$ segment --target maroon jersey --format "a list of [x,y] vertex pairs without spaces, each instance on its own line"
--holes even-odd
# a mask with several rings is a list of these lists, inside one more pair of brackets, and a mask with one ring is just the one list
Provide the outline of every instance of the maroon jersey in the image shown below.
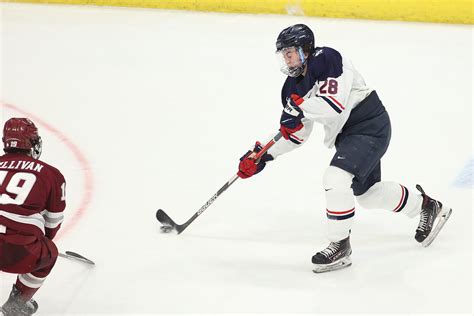
[[63,219],[63,213],[66,204],[65,199],[65,179],[59,170],[39,160],[23,154],[6,154],[0,157],[0,228],[4,227],[16,230],[27,234],[44,235],[50,239],[53,239],[59,229]]

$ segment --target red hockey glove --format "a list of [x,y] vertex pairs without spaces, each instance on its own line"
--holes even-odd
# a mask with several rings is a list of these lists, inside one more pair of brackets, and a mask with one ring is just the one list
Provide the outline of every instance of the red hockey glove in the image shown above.
[[249,150],[245,155],[240,158],[238,176],[243,179],[248,178],[258,173],[263,170],[265,166],[267,161],[270,161],[274,159],[270,154],[266,153],[257,160],[252,159],[257,153],[261,151],[262,147],[260,142],[256,142],[254,149],[251,151]]
[[304,117],[303,112],[299,107],[303,102],[305,100],[296,94],[291,94],[291,98],[287,98],[287,104],[284,109],[280,121],[280,131],[283,137],[288,140],[295,142],[294,138],[290,137],[290,136],[304,127],[300,120]]
[[303,98],[296,94],[291,94],[290,97],[291,97],[291,101],[293,101],[295,105],[299,107],[304,101],[304,98]]

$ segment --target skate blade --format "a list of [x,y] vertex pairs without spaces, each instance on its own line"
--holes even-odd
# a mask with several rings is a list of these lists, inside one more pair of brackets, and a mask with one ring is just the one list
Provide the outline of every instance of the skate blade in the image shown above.
[[[432,243],[439,233],[449,218],[452,212],[452,208],[451,207],[448,211],[443,214],[440,214],[440,217],[438,222],[436,226],[422,243],[422,247],[427,247]],[[440,211],[443,212],[443,211],[444,210]]]
[[316,273],[321,273],[338,270],[341,269],[348,267],[352,264],[351,258],[349,257],[345,257],[333,263],[325,265],[324,264],[322,265],[314,264],[314,267],[313,272]]

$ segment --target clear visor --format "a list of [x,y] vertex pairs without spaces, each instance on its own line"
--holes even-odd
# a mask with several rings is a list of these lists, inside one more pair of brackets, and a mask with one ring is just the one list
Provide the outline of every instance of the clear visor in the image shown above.
[[280,50],[276,52],[277,58],[279,62],[280,70],[286,75],[291,77],[295,77],[300,76],[304,69],[305,57],[303,51],[301,47],[288,47]]

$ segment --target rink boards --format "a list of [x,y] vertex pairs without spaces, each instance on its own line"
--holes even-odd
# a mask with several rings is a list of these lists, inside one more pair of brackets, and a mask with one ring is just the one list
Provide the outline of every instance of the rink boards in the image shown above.
[[222,0],[154,0],[0,0],[4,2],[17,2],[63,4],[76,4],[110,6],[142,7],[151,8],[185,10],[236,13],[279,14],[340,18],[411,21],[462,24],[473,24],[474,20],[472,12],[473,5],[471,0],[386,0],[284,0],[232,0],[228,1]]

